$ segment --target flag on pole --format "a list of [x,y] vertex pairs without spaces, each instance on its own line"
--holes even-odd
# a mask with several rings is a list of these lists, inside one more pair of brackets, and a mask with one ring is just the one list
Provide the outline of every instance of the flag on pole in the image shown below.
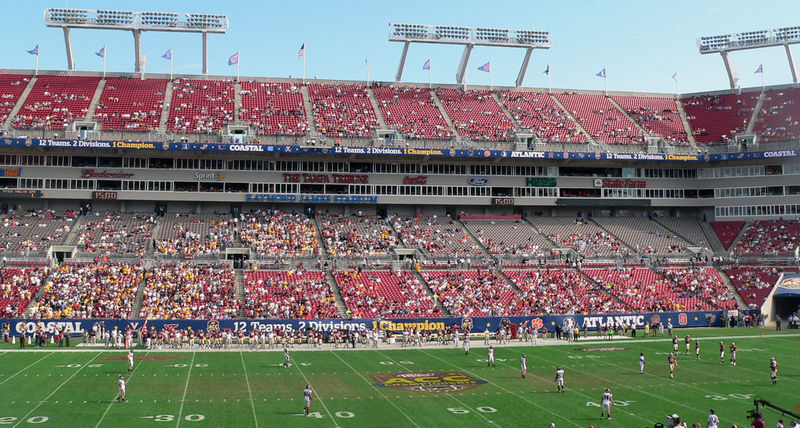
[[543,73],[549,76],[550,74],[550,70],[549,63]]
[[678,73],[676,72],[672,75],[672,79],[676,81],[678,80]]
[[423,65],[422,69],[425,70],[430,70],[431,68],[431,61],[429,58]]
[[479,67],[478,68],[479,71],[488,72],[490,72],[490,62],[488,62],[483,65]]
[[233,65],[238,64],[239,60],[239,52],[237,51],[236,53],[229,57],[228,64],[229,65]]
[[34,49],[30,50],[27,50],[28,53],[32,55],[39,55],[39,45],[37,44]]
[[605,68],[601,70],[601,71],[596,74],[597,77],[606,78],[606,70]]
[[104,45],[98,52],[97,52],[94,54],[102,58],[105,58],[106,52],[105,54],[106,48]]
[[298,59],[304,56],[305,54],[305,47],[304,42],[301,46],[301,47],[298,52]]
[[167,50],[162,56],[162,58],[169,60],[173,59],[172,58],[172,49]]
[[755,70],[754,74],[763,73],[763,64],[760,64],[758,68]]

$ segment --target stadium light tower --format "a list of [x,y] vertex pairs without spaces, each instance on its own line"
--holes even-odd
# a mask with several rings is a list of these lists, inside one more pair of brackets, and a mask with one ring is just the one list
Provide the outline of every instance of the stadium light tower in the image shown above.
[[477,28],[449,26],[406,24],[389,23],[389,41],[404,43],[399,65],[396,76],[396,81],[400,82],[408,50],[411,43],[425,43],[463,45],[464,49],[456,75],[457,82],[461,85],[471,51],[476,46],[525,48],[526,52],[516,80],[516,86],[521,86],[532,54],[534,49],[549,49],[551,45],[549,32],[529,30],[514,30],[490,28]]
[[131,31],[134,38],[135,60],[135,68],[137,73],[143,72],[144,64],[141,46],[141,32],[146,31],[202,33],[203,56],[202,71],[203,75],[207,75],[207,33],[226,33],[230,21],[225,15],[163,12],[146,12],[49,8],[44,11],[44,17],[47,27],[53,27],[62,28],[64,33],[68,66],[69,71],[74,71],[75,67],[72,51],[70,36],[70,29],[76,28],[87,29],[116,30]]
[[778,46],[784,46],[794,84],[798,84],[798,75],[791,52],[790,45],[800,43],[800,26],[788,27],[715,36],[704,36],[697,39],[700,54],[720,53],[728,74],[731,89],[736,89],[736,77],[729,56],[730,51],[755,49]]

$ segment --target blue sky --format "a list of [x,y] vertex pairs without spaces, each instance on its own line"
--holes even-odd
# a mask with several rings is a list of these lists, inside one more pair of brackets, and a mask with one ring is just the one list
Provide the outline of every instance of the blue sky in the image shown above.
[[[296,57],[301,43],[306,42],[307,77],[341,80],[366,80],[365,57],[369,57],[371,80],[393,81],[403,44],[388,41],[388,23],[476,26],[551,31],[552,49],[534,51],[523,86],[547,87],[547,79],[543,71],[549,63],[553,88],[603,89],[603,80],[594,75],[606,67],[609,91],[675,93],[672,74],[678,72],[681,93],[727,89],[728,83],[721,58],[718,54],[699,55],[695,39],[700,36],[800,25],[800,7],[797,0],[766,0],[757,2],[738,0],[615,1],[583,0],[548,2],[534,0],[514,2],[488,1],[374,1],[215,1],[197,0],[189,2],[140,0],[136,2],[67,0],[30,1],[4,0],[1,9],[5,19],[0,29],[0,69],[33,69],[35,58],[24,51],[40,44],[40,70],[66,70],[66,59],[62,31],[44,26],[43,11],[48,7],[153,11],[227,13],[231,27],[226,35],[209,35],[209,74],[236,75],[236,66],[227,66],[227,57],[240,50],[241,76],[296,77],[302,75],[302,61]],[[132,72],[134,67],[133,38],[130,33],[115,31],[76,30],[71,33],[77,70],[102,71],[102,60],[93,54],[107,44],[109,72]],[[168,48],[174,49],[176,73],[201,74],[201,36],[192,34],[144,33],[143,40],[147,72],[168,73],[169,61],[159,58]],[[461,47],[418,44],[410,46],[403,81],[428,83],[428,72],[422,70],[422,63],[431,58],[433,83],[453,84],[461,52]],[[743,87],[761,86],[761,75],[752,73],[763,62],[766,85],[791,83],[791,76],[783,47],[734,53],[730,55]],[[473,50],[468,71],[468,83],[489,85],[489,76],[476,68],[491,60],[494,85],[513,86],[523,55],[522,49],[477,47]],[[800,58],[800,45],[792,50]]]

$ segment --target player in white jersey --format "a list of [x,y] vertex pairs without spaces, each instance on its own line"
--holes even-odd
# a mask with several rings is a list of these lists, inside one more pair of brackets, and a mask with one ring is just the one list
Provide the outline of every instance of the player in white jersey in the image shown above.
[[313,400],[312,393],[313,395],[313,391],[309,384],[308,384],[304,390],[304,397],[305,405],[304,412],[307,416],[309,413],[311,404]]
[[608,387],[603,394],[601,401],[602,412],[601,413],[601,420],[605,414],[608,420],[612,419],[611,418],[611,409],[614,402],[613,398],[613,394],[611,393]]
[[489,346],[488,351],[488,358],[487,365],[490,367],[496,367],[495,362],[494,354],[494,350],[493,346]]
[[133,349],[130,349],[128,355],[128,359],[129,365],[128,372],[131,373],[133,372],[134,364],[134,353]]
[[559,365],[556,372],[556,376],[557,392],[565,392],[564,379],[564,372],[563,368]]
[[719,428],[719,424],[720,422],[718,417],[715,413],[714,409],[710,409],[710,414],[707,419],[707,428]]
[[523,354],[521,358],[521,377],[526,379],[527,369],[526,359],[527,360],[526,354]]
[[465,355],[468,355],[470,350],[470,342],[469,333],[465,333],[464,343],[463,344]]
[[640,353],[639,363],[640,367],[640,374],[644,374],[645,361],[645,357],[643,353]]
[[125,376],[120,376],[118,381],[119,389],[119,395],[117,399],[117,402],[122,401],[126,401],[126,381],[124,377]]
[[459,338],[459,332],[456,330],[454,330],[453,333],[454,347],[460,347]]
[[283,365],[286,368],[288,368],[291,361],[291,358],[289,353],[289,349],[287,345],[285,343],[284,345],[284,355],[285,361]]

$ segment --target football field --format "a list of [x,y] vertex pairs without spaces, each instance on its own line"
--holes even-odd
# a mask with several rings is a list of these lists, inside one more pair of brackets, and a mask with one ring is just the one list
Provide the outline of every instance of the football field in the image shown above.
[[[672,347],[667,338],[603,341],[591,336],[576,343],[554,345],[556,340],[539,341],[537,346],[498,345],[494,342],[497,367],[487,367],[487,353],[482,340],[473,340],[469,356],[460,347],[382,348],[331,351],[330,344],[309,352],[306,344],[291,349],[292,364],[286,369],[282,352],[253,350],[248,347],[228,351],[186,350],[137,351],[134,374],[127,373],[126,351],[107,351],[102,348],[64,351],[54,347],[22,352],[9,345],[0,346],[0,426],[95,427],[379,427],[549,426],[552,421],[558,427],[642,427],[665,421],[665,415],[676,413],[689,422],[705,422],[710,408],[714,408],[724,425],[750,426],[744,414],[752,408],[755,395],[784,408],[800,413],[800,366],[797,362],[800,337],[795,331],[777,332],[757,329],[696,329],[675,331],[681,340],[675,379],[669,379],[666,358]],[[600,399],[605,388],[611,388],[616,403],[610,420],[600,420]],[[684,355],[683,336],[701,337],[701,360],[696,360],[693,346],[689,355]],[[303,390],[308,383],[314,388],[314,399],[309,416],[303,414]],[[554,379],[557,365],[564,368],[567,392],[557,394]],[[117,403],[117,378],[126,375],[128,402]],[[777,386],[770,383],[769,359],[774,355],[780,366]],[[729,365],[728,348],[733,339],[739,349],[737,367]],[[528,377],[520,376],[520,357],[527,353]],[[723,365],[719,360],[719,340],[725,341],[726,357]],[[774,426],[779,415],[766,411],[767,426]],[[639,353],[646,356],[645,374],[639,373]]]

